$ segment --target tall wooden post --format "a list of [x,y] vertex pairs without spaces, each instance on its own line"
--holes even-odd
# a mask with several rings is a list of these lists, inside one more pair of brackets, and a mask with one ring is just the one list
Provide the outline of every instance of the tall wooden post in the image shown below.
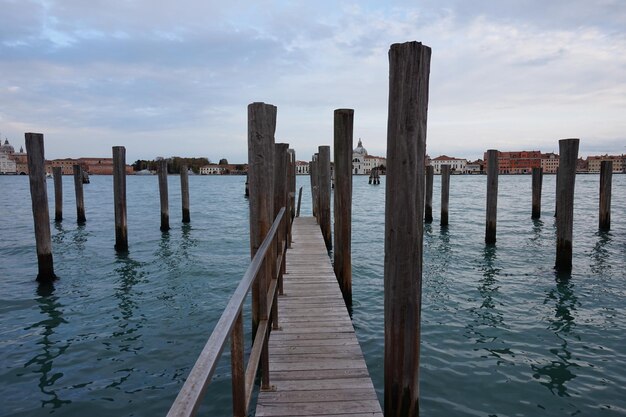
[[288,188],[287,193],[289,205],[289,217],[287,222],[286,222],[288,230],[288,248],[291,248],[292,238],[292,221],[296,214],[296,203],[295,199],[296,179],[296,155],[294,149],[288,149]]
[[182,165],[180,169],[181,192],[182,204],[182,223],[190,223],[190,213],[189,192],[188,165]]
[[313,155],[311,163],[311,170],[312,192],[312,198],[313,206],[312,211],[317,223],[319,224],[319,171],[319,163],[318,158],[319,154],[317,153]]
[[426,223],[430,223],[433,221],[432,208],[433,199],[434,167],[432,166],[426,166],[426,175],[425,182],[426,180],[425,199],[425,217],[424,219]]
[[83,176],[82,167],[79,164],[73,165],[73,171],[75,190],[76,199],[77,219],[77,224],[84,224],[86,221],[84,202],[83,183]]
[[334,268],[346,305],[352,306],[351,241],[352,195],[352,169],[353,129],[354,109],[336,109],[334,113],[334,169],[335,177],[334,200]]
[[297,206],[296,217],[299,217],[300,215],[300,209],[301,205],[302,193],[303,188],[302,185],[299,189]]
[[498,184],[499,165],[498,158],[498,150],[487,150],[487,192],[486,215],[486,222],[485,243],[490,244],[494,244],[496,240],[497,208]]
[[608,231],[610,228],[611,219],[610,215],[611,207],[611,199],[612,177],[613,164],[612,161],[601,161],[600,180],[600,191],[599,214],[599,229]]
[[63,201],[62,178],[62,167],[52,167],[55,195],[55,222],[61,222],[63,217]]
[[38,261],[38,271],[37,280],[41,282],[50,282],[57,278],[54,273],[51,237],[47,193],[44,151],[44,139],[43,134],[35,133],[25,133],[25,142],[27,153],[27,162],[29,170],[29,178],[34,224],[37,257]]
[[[288,206],[289,200],[289,166],[290,156],[288,152],[289,145],[285,143],[276,143],[274,146],[274,203],[273,220],[277,215],[282,207],[286,208],[284,225],[285,229],[281,228],[280,232],[281,236],[277,243],[277,251],[282,248],[283,240],[288,234],[288,226],[290,215]],[[284,268],[284,262],[282,268]]]
[[389,53],[390,66],[388,111],[387,164],[385,222],[384,299],[385,305],[385,352],[384,367],[385,381],[384,404],[386,417],[414,417],[419,415],[419,373],[422,279],[425,152],[429,77],[431,49],[417,42],[391,45]]
[[328,250],[332,249],[331,223],[330,212],[331,174],[330,173],[330,146],[319,146],[318,172],[319,184],[318,184],[320,221],[319,222],[326,246]]
[[125,146],[115,146],[112,148],[113,158],[113,179],[114,201],[115,227],[115,249],[119,251],[128,251],[127,213],[126,194],[126,171],[125,150]]
[[[270,229],[274,219],[274,162],[276,118],[277,110],[275,106],[259,102],[248,105],[248,160],[249,188],[250,192],[249,201],[249,206],[251,258],[254,257]],[[268,261],[264,262],[261,270],[253,285],[252,292],[252,334],[254,339],[256,334],[259,321],[269,319],[267,300],[267,289],[272,278],[272,260],[276,260],[276,252],[270,252]],[[262,385],[263,390],[269,388],[269,381],[267,345],[264,345],[261,364],[263,374]]]
[[555,269],[559,272],[571,272],[572,264],[573,209],[576,168],[576,164],[578,156],[579,139],[563,139],[559,141],[559,149],[560,153],[559,160],[558,186],[557,193],[557,212],[556,221],[557,229],[556,252],[556,258]]
[[167,162],[164,158],[158,162],[158,179],[160,198],[161,222],[160,230],[164,232],[170,230],[169,219],[168,187],[168,173]]
[[448,226],[449,199],[450,179],[450,165],[441,165],[441,213],[440,226]]
[[532,210],[531,219],[539,219],[541,216],[541,201],[542,185],[543,169],[536,167],[532,169]]

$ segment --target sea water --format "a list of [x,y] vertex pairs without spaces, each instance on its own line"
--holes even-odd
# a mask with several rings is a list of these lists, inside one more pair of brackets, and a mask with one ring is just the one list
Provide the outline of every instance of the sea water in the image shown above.
[[[190,176],[191,225],[181,224],[179,177],[169,176],[171,231],[161,233],[157,177],[127,177],[129,253],[115,253],[112,176],[91,176],[91,184],[84,186],[87,224],[76,225],[72,177],[64,177],[64,221],[51,224],[55,270],[60,279],[51,286],[38,286],[34,280],[37,271],[28,177],[0,176],[0,377],[0,416],[149,416],[166,414],[249,262],[248,203],[244,196],[244,176]],[[497,242],[493,247],[484,245],[486,176],[452,176],[451,181],[449,227],[439,227],[439,177],[435,177],[434,223],[425,226],[421,363],[421,411],[424,416],[617,416],[626,414],[626,174],[613,176],[612,231],[597,232],[599,175],[577,176],[574,221],[574,262],[571,278],[555,276],[554,176],[545,175],[541,220],[531,221],[531,176],[500,176]],[[380,400],[383,392],[384,323],[383,289],[385,176],[378,186],[368,185],[366,176],[353,177],[353,322]],[[229,360],[227,347],[199,414],[204,415],[231,415]],[[311,215],[309,177],[299,176],[298,187],[303,186],[302,215]],[[51,219],[54,213],[53,185],[48,181]]]

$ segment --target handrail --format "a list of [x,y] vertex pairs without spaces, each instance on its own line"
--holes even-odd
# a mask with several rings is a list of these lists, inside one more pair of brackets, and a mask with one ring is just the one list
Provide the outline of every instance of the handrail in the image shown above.
[[[266,257],[270,251],[286,213],[286,208],[282,206],[264,240],[256,253],[224,310],[213,331],[168,413],[166,417],[187,417],[195,415],[210,382],[225,345],[237,322],[241,327],[241,310],[246,297],[256,279]],[[246,387],[245,391],[250,391],[245,394],[245,408],[247,409],[252,387]],[[264,339],[268,336],[267,321],[264,326],[265,331],[257,331],[257,335],[261,335]],[[273,300],[277,285],[269,285],[274,293],[263,293]],[[253,369],[254,375],[258,369]],[[280,268],[276,274],[280,275]],[[281,258],[285,257],[283,252]],[[240,336],[232,334],[233,337]],[[258,362],[254,368],[258,367]]]

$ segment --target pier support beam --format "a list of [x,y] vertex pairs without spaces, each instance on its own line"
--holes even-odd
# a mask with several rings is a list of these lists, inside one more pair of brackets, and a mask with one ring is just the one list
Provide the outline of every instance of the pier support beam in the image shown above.
[[55,222],[61,222],[63,218],[63,200],[62,177],[62,167],[52,167],[55,195]]
[[84,224],[86,221],[84,201],[83,184],[83,176],[82,167],[77,164],[73,166],[73,174],[74,180],[76,201],[77,217],[77,224]]
[[611,197],[613,161],[601,161],[600,178],[599,215],[599,229],[606,231],[610,230],[611,218]]
[[450,177],[450,176],[450,165],[441,165],[441,213],[440,226],[447,226],[449,222],[448,220],[449,204]]
[[485,244],[496,244],[497,209],[498,185],[499,164],[498,159],[498,150],[487,150],[487,192],[486,215],[486,221]]
[[578,157],[579,139],[563,139],[559,141],[559,168],[557,182],[557,208],[556,223],[557,229],[555,269],[559,272],[569,273],[572,268],[572,251],[574,191],[575,187],[576,163]]
[[113,180],[114,202],[115,226],[115,250],[124,252],[128,250],[127,214],[126,193],[126,171],[125,150],[125,146],[115,146],[112,148],[113,158]]
[[35,133],[25,133],[25,142],[27,153],[27,160],[29,171],[29,178],[34,224],[37,257],[38,261],[38,270],[37,281],[46,283],[51,282],[57,278],[54,272],[53,263],[52,247],[47,193],[44,150],[44,139],[43,134]]
[[319,203],[319,224],[328,250],[332,249],[331,223],[330,212],[331,177],[330,166],[330,146],[319,146],[318,172],[319,184],[318,183]]
[[415,417],[419,415],[419,371],[422,281],[425,151],[431,49],[417,42],[391,45],[389,53],[390,64],[388,114],[386,199],[385,208],[385,251],[384,274],[385,334],[384,378],[385,382],[384,403],[386,417]]
[[531,219],[539,219],[541,216],[541,199],[542,189],[543,169],[536,167],[532,169],[532,210]]
[[336,109],[334,113],[334,169],[335,177],[334,200],[334,270],[340,286],[344,300],[347,306],[352,306],[351,241],[352,189],[352,165],[354,109]]
[[158,179],[160,198],[161,223],[160,230],[163,232],[170,230],[169,219],[168,187],[168,178],[167,161],[164,159],[158,162]]

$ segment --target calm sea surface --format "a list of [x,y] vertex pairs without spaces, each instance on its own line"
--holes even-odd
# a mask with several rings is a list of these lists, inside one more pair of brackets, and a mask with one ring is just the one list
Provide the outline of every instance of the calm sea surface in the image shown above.
[[[120,257],[114,250],[112,176],[96,176],[84,187],[87,224],[76,226],[72,177],[63,177],[65,220],[52,226],[55,271],[60,278],[52,288],[38,287],[34,280],[37,272],[28,177],[0,176],[0,416],[146,416],[165,415],[249,262],[248,205],[243,196],[245,177],[190,176],[191,225],[181,225],[179,177],[169,177],[171,231],[161,234],[157,177],[128,177],[129,254]],[[425,226],[424,285],[421,363],[421,408],[423,416],[626,416],[626,175],[613,175],[612,230],[608,233],[597,232],[598,175],[577,176],[574,227],[574,265],[571,279],[558,279],[553,272],[555,239],[554,204],[555,176],[545,176],[541,221],[530,220],[530,176],[500,176],[497,243],[493,248],[484,246],[485,190],[486,176],[455,176],[451,177],[450,226],[439,227],[439,177],[435,178],[434,224]],[[383,334],[384,176],[380,186],[370,186],[363,176],[354,178],[353,215],[353,258],[354,324],[380,399],[383,391]],[[226,351],[200,414],[227,415],[231,412],[228,355]],[[310,215],[309,177],[298,177],[298,186],[304,186],[302,215]],[[52,219],[54,210],[52,181],[47,182]]]

